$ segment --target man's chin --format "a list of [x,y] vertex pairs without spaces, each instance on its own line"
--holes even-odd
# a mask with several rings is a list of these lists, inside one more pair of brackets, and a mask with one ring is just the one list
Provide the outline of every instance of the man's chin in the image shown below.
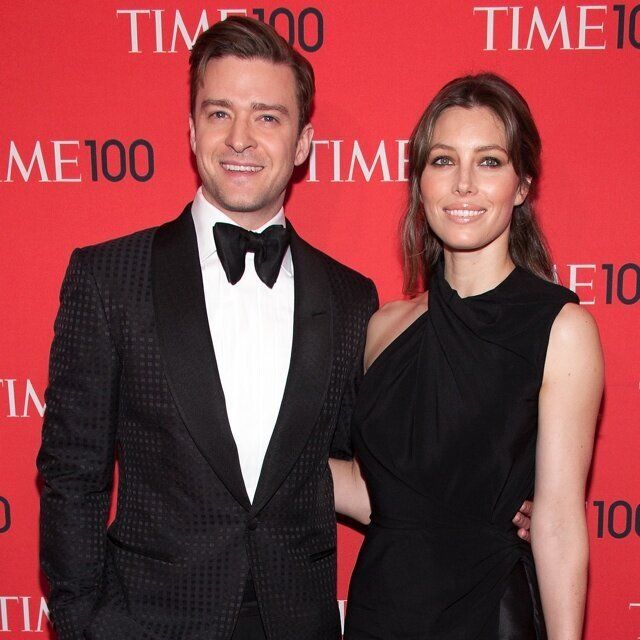
[[263,213],[268,206],[268,203],[263,203],[244,202],[240,203],[226,203],[221,206],[222,210],[229,213],[240,213],[244,214],[259,213]]
[[[203,194],[210,203],[224,213],[229,214],[249,214],[254,213],[258,214],[262,213],[266,210],[276,207],[276,203],[270,201],[265,199],[249,198],[236,198],[226,197],[221,194],[208,190],[203,185]],[[278,207],[273,210],[275,214],[280,207]]]

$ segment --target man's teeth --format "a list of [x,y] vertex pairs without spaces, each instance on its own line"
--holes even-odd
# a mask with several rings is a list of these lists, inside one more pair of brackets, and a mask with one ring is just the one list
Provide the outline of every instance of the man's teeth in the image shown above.
[[262,170],[262,167],[258,166],[239,165],[231,164],[227,164],[223,163],[222,165],[224,169],[231,171],[242,172],[257,172]]
[[479,210],[459,209],[446,209],[445,211],[450,215],[465,217],[474,217],[484,213],[484,209]]

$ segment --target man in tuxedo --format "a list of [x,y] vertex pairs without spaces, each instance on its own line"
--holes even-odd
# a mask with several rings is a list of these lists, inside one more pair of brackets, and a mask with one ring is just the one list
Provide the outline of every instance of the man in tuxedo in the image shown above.
[[[312,137],[309,115],[314,86],[312,66],[269,27],[251,19],[231,18],[202,33],[191,53],[191,142],[202,184],[191,204],[172,222],[74,252],[63,284],[51,355],[47,406],[38,465],[44,484],[41,505],[41,562],[51,586],[49,606],[59,640],[261,640],[334,640],[341,635],[336,599],[336,535],[334,501],[327,456],[350,457],[349,419],[362,371],[365,328],[378,303],[374,283],[305,243],[284,216],[283,201],[294,168],[307,159]],[[116,518],[107,528],[115,459],[119,468]]]
[[[294,167],[306,161],[312,136],[309,114],[315,84],[311,65],[269,27],[255,20],[235,18],[220,22],[200,36],[191,53],[191,142],[202,184],[193,201],[174,222],[74,252],[64,281],[51,356],[47,407],[38,464],[44,483],[41,510],[41,564],[51,585],[50,614],[60,640],[99,639],[239,639],[249,638],[333,640],[341,635],[336,603],[335,515],[328,455],[349,455],[348,418],[360,377],[366,322],[378,305],[374,283],[306,244],[284,217],[283,201]],[[120,471],[115,521],[106,528],[115,457]]]

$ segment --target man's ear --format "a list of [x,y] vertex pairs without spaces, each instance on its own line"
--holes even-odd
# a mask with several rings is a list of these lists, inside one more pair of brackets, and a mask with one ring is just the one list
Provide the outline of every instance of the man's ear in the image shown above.
[[195,154],[196,150],[196,140],[195,123],[192,115],[190,113],[189,118],[190,140],[190,145],[193,153]]
[[296,151],[295,155],[294,164],[296,166],[303,164],[309,155],[314,132],[313,126],[309,123],[307,123],[299,135],[296,147]]
[[529,192],[531,184],[531,178],[527,177],[524,182],[522,182],[518,189],[514,203],[515,206],[518,206],[524,203]]

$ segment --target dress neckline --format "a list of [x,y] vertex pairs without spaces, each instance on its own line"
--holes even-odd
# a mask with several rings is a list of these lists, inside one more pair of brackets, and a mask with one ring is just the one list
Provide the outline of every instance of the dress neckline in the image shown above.
[[456,298],[464,303],[480,300],[491,297],[502,292],[511,282],[516,276],[516,272],[522,271],[520,267],[514,264],[514,267],[505,278],[496,285],[487,291],[472,295],[463,297],[450,285],[444,276],[444,261],[440,260],[434,272],[434,276],[438,283],[443,294],[448,298]]
[[[486,301],[495,296],[499,296],[511,283],[522,269],[516,265],[508,275],[492,289],[472,296],[460,297],[456,290],[451,287],[444,277],[444,261],[440,259],[433,272],[432,281],[428,289],[430,293],[427,309],[418,316],[381,351],[364,373],[364,378],[368,378],[371,371],[381,365],[380,361],[384,362],[390,354],[394,352],[398,346],[412,335],[422,326],[429,315],[431,304],[436,304],[435,297],[439,298],[443,302],[458,309],[458,313],[467,319],[467,323],[471,321],[470,313],[475,316],[467,304],[477,301]],[[476,324],[479,319],[475,318],[470,324]]]

